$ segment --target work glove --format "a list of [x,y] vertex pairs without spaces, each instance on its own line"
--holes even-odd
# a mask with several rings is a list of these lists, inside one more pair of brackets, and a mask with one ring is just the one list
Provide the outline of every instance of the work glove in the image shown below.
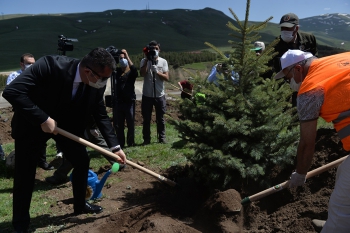
[[291,174],[289,186],[291,188],[304,185],[306,180],[306,175],[297,173],[298,172],[294,172]]
[[156,65],[152,65],[151,67],[151,71],[154,73],[157,73],[157,66]]

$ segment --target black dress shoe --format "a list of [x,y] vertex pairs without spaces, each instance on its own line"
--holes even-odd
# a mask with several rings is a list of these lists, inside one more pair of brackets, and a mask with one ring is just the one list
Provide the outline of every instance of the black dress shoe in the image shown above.
[[40,162],[38,163],[38,167],[39,167],[45,170],[53,170],[54,168],[54,166],[49,165],[46,161],[44,162]]
[[82,210],[75,210],[74,213],[76,215],[87,213],[90,214],[95,214],[99,213],[103,211],[103,208],[99,206],[90,204],[87,202],[86,201],[85,206]]
[[67,179],[61,179],[54,176],[49,177],[45,178],[45,181],[53,185],[58,185],[63,184],[67,182]]

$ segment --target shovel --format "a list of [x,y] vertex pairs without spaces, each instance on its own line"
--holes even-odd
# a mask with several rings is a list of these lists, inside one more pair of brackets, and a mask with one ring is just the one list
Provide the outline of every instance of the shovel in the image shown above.
[[[289,184],[289,180],[285,182],[274,186],[258,193],[248,197],[245,197],[241,202],[242,206],[258,200],[273,193],[280,191],[285,188],[289,188]],[[313,177],[339,165],[342,162],[348,157],[348,155],[339,159],[327,164],[320,167],[311,171],[306,174],[306,179]]]
[[[117,155],[96,145],[85,140],[66,131],[58,127],[57,128],[57,132],[62,135],[79,143],[89,147],[114,159],[116,159]],[[171,186],[175,186],[178,185],[174,182],[170,180],[165,177],[158,174],[139,165],[128,160],[125,160],[127,164],[144,172],[159,179],[161,181]]]

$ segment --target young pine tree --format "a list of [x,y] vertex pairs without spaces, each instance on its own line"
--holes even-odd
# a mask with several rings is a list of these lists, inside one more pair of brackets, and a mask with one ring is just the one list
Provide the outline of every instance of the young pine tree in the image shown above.
[[235,71],[239,76],[239,84],[234,84],[231,79],[218,75],[218,85],[206,82],[206,77],[200,77],[199,73],[195,74],[194,87],[194,95],[199,93],[204,94],[205,98],[195,98],[191,101],[187,99],[181,100],[181,111],[185,119],[177,121],[172,121],[180,133],[180,137],[188,142],[195,152],[185,156],[193,165],[197,174],[201,175],[209,183],[215,183],[224,188],[239,175],[244,178],[258,179],[263,178],[271,168],[277,165],[282,167],[287,164],[293,163],[296,150],[294,143],[298,140],[298,127],[296,127],[296,117],[295,110],[287,100],[291,94],[291,89],[280,81],[269,78],[260,77],[270,70],[266,64],[275,55],[272,47],[278,40],[271,43],[260,56],[256,56],[255,52],[251,51],[253,42],[260,38],[258,31],[265,27],[267,23],[272,17],[257,25],[248,23],[250,1],[248,0],[245,19],[242,23],[233,11],[229,9],[236,21],[236,25],[228,21],[227,27],[233,32],[229,35],[236,39],[228,41],[233,48],[228,58],[213,45],[206,43],[218,53],[223,58],[219,61],[229,63],[230,69]]

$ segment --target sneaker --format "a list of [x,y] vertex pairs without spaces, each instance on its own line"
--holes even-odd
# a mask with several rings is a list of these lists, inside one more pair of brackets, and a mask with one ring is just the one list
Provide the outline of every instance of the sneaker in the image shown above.
[[318,232],[320,232],[325,224],[327,222],[323,220],[313,219],[312,221],[312,225],[313,225],[315,230]]
[[61,152],[59,152],[56,156],[56,158],[62,158],[63,157],[63,153]]

